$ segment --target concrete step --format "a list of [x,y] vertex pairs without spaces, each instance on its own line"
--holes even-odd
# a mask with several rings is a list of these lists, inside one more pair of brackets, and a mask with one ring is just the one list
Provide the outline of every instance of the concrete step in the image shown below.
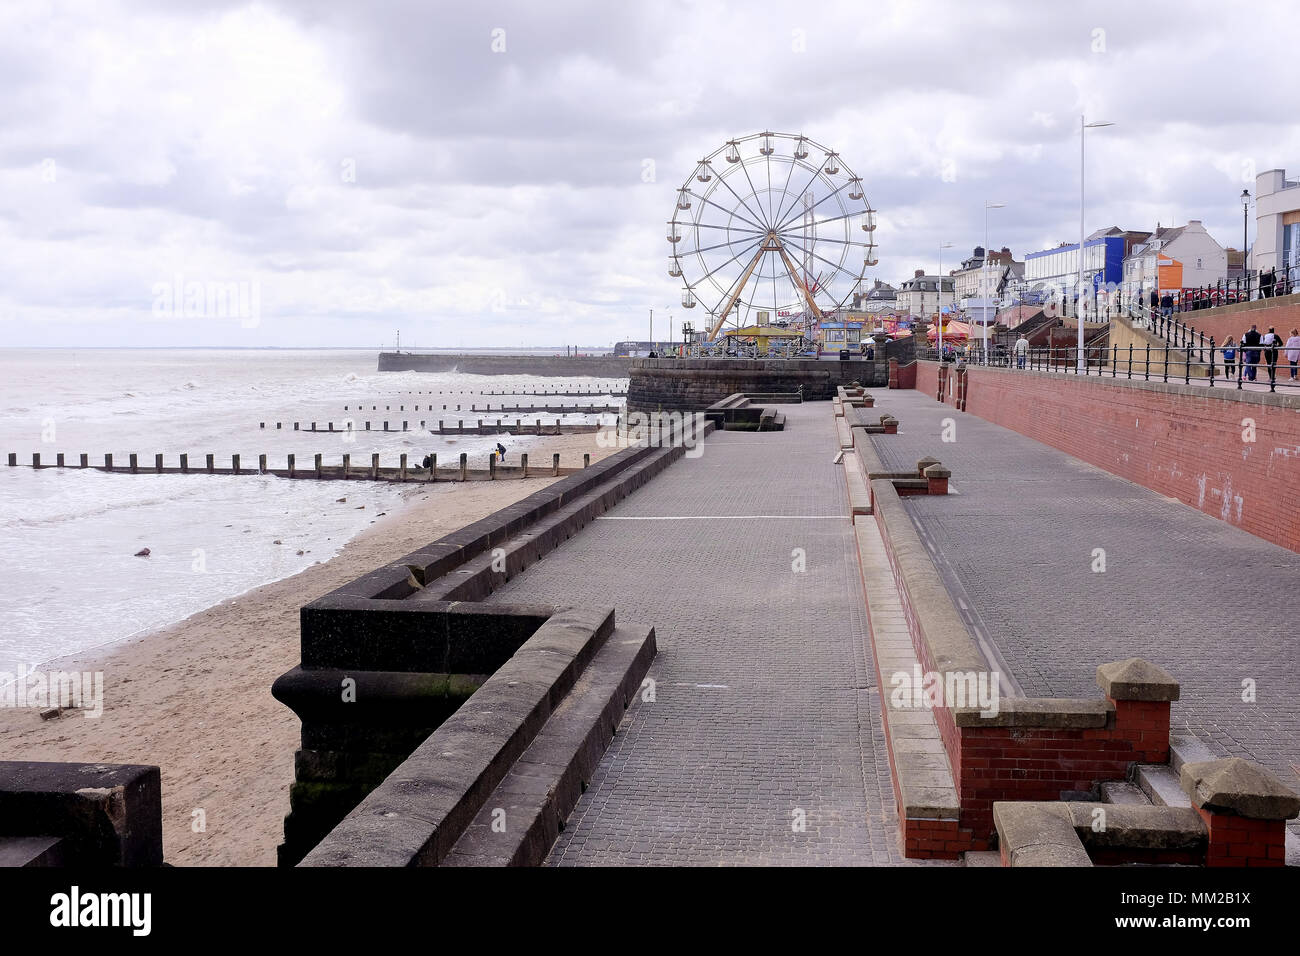
[[856,453],[852,449],[842,451],[842,465],[844,469],[848,494],[850,514],[855,523],[858,515],[871,515],[870,493]]
[[1154,805],[1185,808],[1191,806],[1190,800],[1180,785],[1179,774],[1166,765],[1141,764],[1136,767],[1134,782]]
[[1170,734],[1170,766],[1175,774],[1180,774],[1183,764],[1208,761],[1217,759],[1217,755],[1205,744],[1199,739],[1193,736],[1184,734]]
[[445,866],[536,866],[543,861],[592,776],[640,685],[655,654],[655,636],[652,628],[617,627],[534,739],[509,771],[441,863]]
[[1112,804],[1141,805],[1150,805],[1151,801],[1143,791],[1135,784],[1121,781],[1107,781],[1100,784],[1101,801]]
[[967,851],[963,856],[963,865],[969,867],[1002,867],[1000,853],[997,851]]

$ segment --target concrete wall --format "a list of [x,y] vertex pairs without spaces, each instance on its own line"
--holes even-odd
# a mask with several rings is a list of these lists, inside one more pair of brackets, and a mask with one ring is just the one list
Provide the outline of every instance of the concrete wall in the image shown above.
[[[971,367],[968,373],[965,410],[1179,501],[1293,551],[1300,551],[1300,396],[1105,378],[1067,378],[1057,373]],[[921,361],[917,389],[933,396],[937,384],[937,363]]]
[[888,380],[888,366],[883,357],[876,361],[680,359],[632,359],[627,405],[629,411],[698,411],[736,392],[795,392],[802,386],[805,400],[830,400],[835,396],[837,387],[857,381],[864,385],[884,387]]
[[407,371],[440,372],[455,371],[468,374],[498,375],[585,376],[609,378],[626,378],[632,359],[609,357],[526,356],[462,354],[426,354],[380,352],[378,362],[378,371]]

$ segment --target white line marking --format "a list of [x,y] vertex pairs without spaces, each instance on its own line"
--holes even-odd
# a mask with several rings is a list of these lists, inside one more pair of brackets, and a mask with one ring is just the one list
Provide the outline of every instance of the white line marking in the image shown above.
[[699,515],[677,516],[605,516],[598,516],[596,520],[660,521],[685,520],[691,521],[710,520],[772,519],[795,519],[799,520],[826,519],[844,520],[848,519],[849,515]]

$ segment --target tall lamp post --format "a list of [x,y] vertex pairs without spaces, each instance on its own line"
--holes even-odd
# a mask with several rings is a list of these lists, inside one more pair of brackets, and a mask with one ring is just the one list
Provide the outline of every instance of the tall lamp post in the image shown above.
[[1076,303],[1077,327],[1077,358],[1076,371],[1085,372],[1083,313],[1084,281],[1084,253],[1085,177],[1085,142],[1087,129],[1106,127],[1115,125],[1109,122],[1086,122],[1085,117],[1081,114],[1080,155],[1080,235],[1078,251],[1078,283]]
[[[939,244],[939,260],[937,290],[937,326],[938,330],[937,343],[940,361],[942,361],[943,333],[942,288],[943,277],[942,266],[942,253],[944,249],[953,247],[953,243],[944,241]],[[924,301],[924,295],[922,291],[922,301]]]
[[988,287],[988,264],[990,256],[990,251],[988,239],[988,210],[1006,207],[1004,202],[991,202],[987,200],[984,202],[985,250],[983,263],[984,283],[984,308],[982,312],[982,322],[983,364],[987,364],[988,340],[988,311],[990,298]]
[[1248,213],[1251,197],[1248,189],[1243,189],[1240,199],[1243,207],[1243,277],[1246,281],[1247,294],[1249,295],[1250,286],[1249,279],[1249,271],[1247,267],[1248,259],[1247,255],[1248,245]]

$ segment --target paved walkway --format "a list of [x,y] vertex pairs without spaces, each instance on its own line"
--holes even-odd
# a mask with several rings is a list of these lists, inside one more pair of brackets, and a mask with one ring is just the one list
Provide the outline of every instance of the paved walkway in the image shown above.
[[[878,409],[900,418],[899,434],[872,438],[886,467],[907,468],[931,453],[952,469],[951,496],[905,498],[909,512],[972,625],[996,647],[1027,696],[1097,696],[1096,665],[1137,655],[1163,666],[1181,683],[1182,699],[1172,706],[1173,728],[1200,736],[1215,752],[1257,760],[1300,791],[1300,639],[1295,622],[1300,611],[1300,556],[1044,445],[910,390],[876,390]],[[956,442],[941,442],[942,422],[950,417],[956,424]],[[1105,573],[1093,572],[1094,548],[1105,550]],[[1243,681],[1254,681],[1256,701],[1242,702]]]
[[[550,855],[551,865],[652,864],[856,864],[903,863],[864,614],[864,602],[841,467],[831,463],[838,447],[830,404],[786,406],[787,431],[776,433],[719,432],[705,441],[701,458],[682,460],[493,595],[492,601],[614,605],[618,621],[654,625],[660,652],[651,670],[656,700],[637,699]],[[795,548],[806,554],[806,572],[792,571]]]

